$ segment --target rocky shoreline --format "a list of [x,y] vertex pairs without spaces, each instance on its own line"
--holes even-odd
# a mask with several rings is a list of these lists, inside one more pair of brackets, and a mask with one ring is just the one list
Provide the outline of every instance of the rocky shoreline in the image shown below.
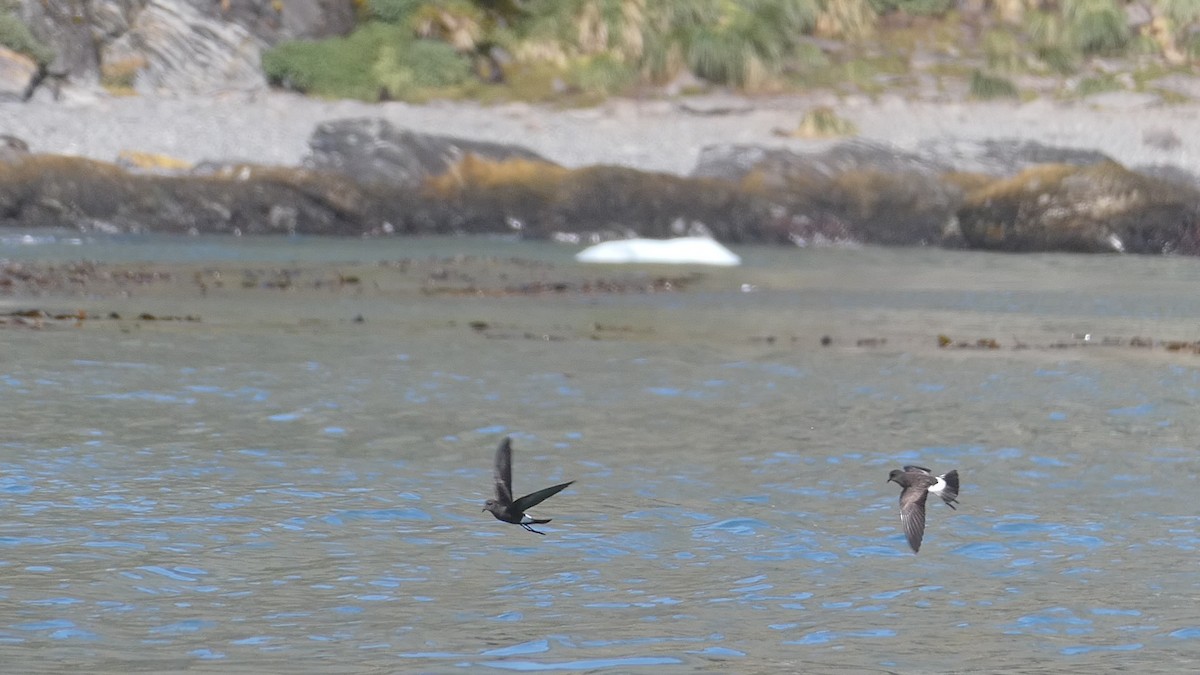
[[[944,103],[811,97],[763,99],[724,96],[636,101],[618,99],[596,108],[566,110],[516,104],[488,107],[467,103],[404,104],[314,100],[276,92],[233,93],[207,98],[91,97],[3,104],[4,132],[25,142],[34,154],[0,165],[0,203],[6,227],[60,226],[120,231],[211,232],[296,232],[339,235],[518,231],[529,237],[671,236],[701,230],[728,242],[929,244],[1015,251],[1054,250],[1197,254],[1198,194],[1200,118],[1194,105],[1165,106],[1136,96],[1109,96],[1080,103]],[[792,134],[806,111],[831,106],[858,130],[853,139],[803,139]],[[466,139],[418,151],[389,137],[409,132]],[[315,144],[321,129],[339,129],[350,142],[322,162]],[[399,190],[385,166],[419,163],[418,181]],[[476,155],[468,146],[481,141],[509,150],[480,153],[481,162],[462,164]],[[361,152],[366,172],[337,170]],[[76,195],[63,187],[91,180],[98,183]]]
[[318,124],[331,120],[364,117],[379,118],[412,131],[524,146],[567,168],[605,164],[687,176],[705,146],[724,143],[753,144],[805,152],[827,148],[837,140],[782,137],[776,131],[794,129],[806,111],[821,106],[831,107],[857,127],[856,138],[889,144],[902,151],[915,152],[940,142],[947,153],[957,143],[1015,140],[1099,152],[1129,167],[1169,165],[1200,176],[1200,103],[1168,105],[1133,94],[1109,93],[1066,104],[1040,99],[1024,103],[911,101],[892,96],[873,101],[864,97],[837,98],[830,95],[755,98],[724,96],[645,100],[616,99],[595,108],[563,109],[519,103],[488,106],[463,102],[438,102],[422,105],[398,102],[325,101],[282,92],[226,92],[206,97],[114,97],[77,91],[66,101],[0,102],[1,132],[25,139],[34,152],[77,156],[112,162],[127,150],[165,155],[193,163],[214,161],[296,166],[308,155],[308,140]]

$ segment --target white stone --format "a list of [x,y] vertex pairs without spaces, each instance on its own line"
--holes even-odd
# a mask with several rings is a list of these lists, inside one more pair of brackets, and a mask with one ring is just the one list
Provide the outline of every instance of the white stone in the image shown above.
[[681,237],[664,240],[659,240],[639,238],[604,242],[585,249],[576,255],[576,261],[592,263],[654,263],[677,264],[699,264],[725,266],[735,266],[740,264],[741,258],[711,238],[705,237]]

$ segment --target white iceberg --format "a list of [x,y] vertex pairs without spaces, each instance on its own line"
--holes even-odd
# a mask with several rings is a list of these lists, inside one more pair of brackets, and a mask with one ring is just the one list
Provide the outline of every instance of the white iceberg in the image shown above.
[[741,258],[711,238],[705,237],[680,237],[663,240],[637,238],[604,242],[587,248],[575,255],[577,261],[591,263],[641,263],[696,264],[727,266],[738,266],[741,262]]

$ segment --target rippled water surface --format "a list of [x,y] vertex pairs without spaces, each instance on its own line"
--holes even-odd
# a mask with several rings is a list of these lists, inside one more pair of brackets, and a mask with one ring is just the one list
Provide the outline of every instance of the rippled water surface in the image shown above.
[[[0,403],[6,411],[0,461],[0,648],[7,672],[639,672],[1181,672],[1200,664],[1199,496],[1200,356],[1121,349],[1007,348],[1018,339],[1044,344],[1088,331],[1194,340],[1199,312],[1200,262],[1181,259],[982,256],[951,251],[746,251],[748,266],[714,287],[692,293],[553,299],[538,298],[288,301],[261,302],[262,321],[223,321],[219,298],[180,300],[177,312],[218,317],[201,324],[1,332]],[[139,240],[0,242],[7,257],[79,259],[91,246],[109,259],[335,260],[390,259],[468,248],[566,263],[570,251],[529,244],[439,241],[415,244]],[[517,493],[574,478],[578,482],[537,509],[553,520],[539,537],[479,512],[490,492],[492,452],[504,434],[514,436]],[[914,556],[899,530],[896,485],[885,483],[889,470],[908,463],[961,472],[960,509],[931,503],[924,547]],[[628,321],[616,339],[491,339],[462,326],[436,330],[409,320],[441,309],[514,325]],[[964,338],[994,336],[1007,344],[1001,351],[924,348],[946,324]],[[867,335],[890,339],[876,348],[853,342]],[[808,338],[829,331],[830,347]],[[364,323],[336,319],[365,312]]]

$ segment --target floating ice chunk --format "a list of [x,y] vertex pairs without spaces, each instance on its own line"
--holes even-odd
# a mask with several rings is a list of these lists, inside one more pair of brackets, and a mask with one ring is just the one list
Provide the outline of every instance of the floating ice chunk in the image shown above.
[[711,238],[705,237],[682,237],[664,240],[637,238],[604,242],[585,249],[576,255],[576,261],[592,263],[642,263],[697,264],[735,266],[740,264],[741,258]]

